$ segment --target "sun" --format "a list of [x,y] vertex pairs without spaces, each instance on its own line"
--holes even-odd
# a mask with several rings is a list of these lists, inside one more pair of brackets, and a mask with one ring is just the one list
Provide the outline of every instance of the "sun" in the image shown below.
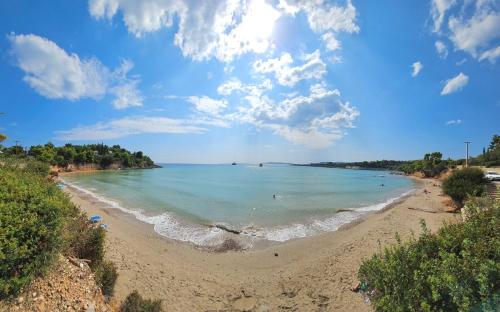
[[269,45],[269,40],[272,35],[275,23],[281,15],[280,13],[264,0],[253,0],[249,4],[247,13],[243,17],[240,27],[240,34],[244,40],[253,45],[259,46],[265,51]]

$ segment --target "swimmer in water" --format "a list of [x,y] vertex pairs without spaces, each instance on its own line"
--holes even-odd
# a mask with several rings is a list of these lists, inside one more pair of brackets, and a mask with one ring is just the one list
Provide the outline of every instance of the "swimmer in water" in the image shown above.
[[276,194],[273,194],[273,199],[276,199]]

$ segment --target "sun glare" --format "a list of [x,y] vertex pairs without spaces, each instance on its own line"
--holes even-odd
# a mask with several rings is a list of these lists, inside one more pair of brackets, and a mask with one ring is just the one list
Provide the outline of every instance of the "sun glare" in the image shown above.
[[243,17],[241,27],[241,36],[246,40],[260,45],[263,44],[266,46],[263,50],[267,49],[268,43],[268,39],[271,37],[276,20],[280,17],[280,13],[263,0],[254,0],[249,5],[247,14]]

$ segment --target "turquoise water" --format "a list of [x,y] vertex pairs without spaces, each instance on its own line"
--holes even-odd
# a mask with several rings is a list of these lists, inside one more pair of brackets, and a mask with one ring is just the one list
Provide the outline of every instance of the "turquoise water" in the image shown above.
[[[382,171],[334,169],[280,165],[265,165],[261,167],[254,165],[165,165],[161,169],[109,171],[87,174],[75,174],[64,178],[67,183],[95,197],[105,204],[134,214],[138,219],[155,225],[156,232],[168,237],[198,244],[216,244],[225,233],[212,225],[217,224],[244,231],[244,235],[261,239],[280,241],[312,235],[324,231],[333,230],[369,211],[381,209],[391,201],[412,189],[412,180]],[[351,211],[337,212],[342,209]]]

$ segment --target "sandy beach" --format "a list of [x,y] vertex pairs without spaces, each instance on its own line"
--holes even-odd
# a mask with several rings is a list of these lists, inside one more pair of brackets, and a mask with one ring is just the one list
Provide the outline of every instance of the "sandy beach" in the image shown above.
[[115,299],[120,301],[135,288],[145,297],[160,299],[167,311],[346,311],[371,311],[371,307],[365,304],[361,295],[350,290],[357,283],[356,274],[362,259],[371,255],[382,246],[395,242],[396,231],[404,238],[409,236],[411,232],[420,233],[420,219],[425,220],[429,229],[435,231],[443,222],[455,220],[460,216],[444,212],[443,196],[437,180],[419,180],[417,192],[381,211],[367,215],[360,220],[337,231],[252,250],[219,253],[202,250],[191,245],[167,239],[155,233],[152,227],[137,220],[132,216],[115,209],[103,208],[91,197],[69,188],[65,188],[75,203],[89,214],[100,214],[108,225],[107,244],[107,258],[118,264],[119,276],[115,290]]

